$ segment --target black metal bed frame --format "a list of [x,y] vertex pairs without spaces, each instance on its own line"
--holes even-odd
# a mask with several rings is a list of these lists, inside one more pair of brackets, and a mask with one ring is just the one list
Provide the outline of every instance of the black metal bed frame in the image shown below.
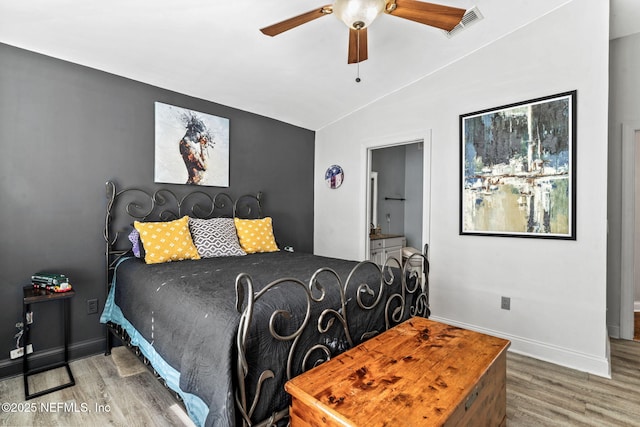
[[[264,420],[253,420],[254,411],[260,399],[268,399],[261,392],[262,385],[275,376],[276,371],[283,372],[289,379],[336,355],[336,350],[324,342],[319,342],[309,348],[300,348],[300,339],[307,328],[316,328],[318,333],[323,334],[334,328],[341,328],[350,348],[382,331],[367,331],[354,338],[346,307],[349,295],[354,295],[358,309],[374,313],[374,309],[383,310],[385,330],[412,316],[428,317],[430,313],[428,282],[429,265],[426,244],[424,254],[413,254],[405,263],[390,257],[382,267],[368,261],[362,261],[355,266],[344,282],[335,271],[325,268],[317,270],[307,284],[290,276],[273,281],[257,292],[249,275],[240,272],[236,279],[236,306],[240,315],[236,342],[237,352],[235,398],[239,425],[264,427],[282,424],[288,417],[288,408],[283,408]],[[169,189],[163,188],[150,192],[137,188],[117,189],[115,182],[107,181],[107,201],[104,231],[107,293],[110,289],[116,265],[130,250],[130,246],[125,243],[132,221],[171,220],[187,215],[199,218],[225,217],[262,218],[262,194],[241,196],[235,200],[225,193],[212,195],[200,189],[189,191],[185,196],[179,196]],[[275,366],[258,374],[257,384],[252,385],[246,382],[250,367],[247,362],[246,351],[255,308],[270,290],[281,286],[289,286],[305,293],[307,306],[304,319],[292,327],[293,333],[282,334],[278,325],[290,321],[290,313],[284,309],[273,310],[268,325],[260,325],[275,339],[289,344],[286,366]],[[106,354],[110,354],[114,335],[122,340],[149,366],[148,362],[137,348],[131,346],[126,332],[119,325],[107,324]],[[358,283],[354,276],[356,272],[365,268],[377,268],[380,274],[379,288],[373,290],[367,283]],[[327,292],[337,292],[340,296],[340,307],[332,307],[319,311],[312,308],[324,302]],[[386,292],[397,273],[401,271],[401,291],[393,293]],[[414,258],[422,259],[423,274],[410,273],[409,266]],[[297,356],[302,358],[302,366],[293,366]],[[322,285],[318,279],[323,276]]]

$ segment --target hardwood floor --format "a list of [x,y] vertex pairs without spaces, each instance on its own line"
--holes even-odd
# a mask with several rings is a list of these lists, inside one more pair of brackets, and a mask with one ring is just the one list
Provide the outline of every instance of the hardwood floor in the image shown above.
[[[611,339],[612,367],[611,380],[511,353],[507,354],[507,419],[509,427],[552,426],[640,426],[640,342]],[[14,407],[0,414],[0,425],[21,426],[45,425],[50,426],[122,425],[151,426],[183,426],[190,425],[183,410],[159,382],[148,372],[124,378],[119,376],[110,356],[97,355],[70,363],[78,385],[24,402],[22,376],[0,381],[0,403],[8,403]],[[33,384],[34,390],[53,385],[63,373],[55,371],[43,375]],[[16,411],[20,406],[36,404],[37,410],[33,412]]]
[[640,342],[611,339],[612,379],[607,379],[518,355],[509,353],[507,367],[507,417],[509,426],[640,426]]
[[634,340],[639,341],[640,341],[640,312],[634,312]]
[[[147,370],[140,374],[123,378],[118,375],[117,369],[110,356],[97,355],[87,358],[73,361],[70,365],[76,381],[75,386],[26,401],[24,399],[23,380],[21,376],[7,379],[0,382],[0,402],[3,406],[0,415],[0,426],[99,426],[104,425],[127,426],[193,426],[183,408],[154,376]],[[63,368],[30,377],[29,389],[32,393],[67,381],[66,373]]]

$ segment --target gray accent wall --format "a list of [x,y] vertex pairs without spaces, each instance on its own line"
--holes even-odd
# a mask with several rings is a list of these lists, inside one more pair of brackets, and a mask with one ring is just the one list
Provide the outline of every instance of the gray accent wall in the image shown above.
[[405,215],[405,201],[390,199],[401,199],[406,198],[405,191],[405,146],[399,145],[380,149],[372,150],[372,170],[378,172],[378,224],[384,234],[391,234],[404,235],[405,225],[404,221]]
[[405,162],[406,167],[405,174],[405,194],[406,198],[405,205],[404,231],[407,246],[423,251],[422,231],[423,213],[423,201],[424,151],[424,142],[419,142],[406,145]]
[[[134,186],[152,190],[161,186],[179,193],[188,190],[184,185],[154,185],[154,102],[158,101],[230,119],[230,184],[229,188],[201,187],[214,193],[224,191],[234,196],[264,191],[264,213],[273,217],[276,237],[280,244],[293,246],[298,251],[313,252],[313,206],[314,132],[251,113],[195,98],[6,45],[0,44],[0,201],[0,225],[2,229],[0,268],[0,378],[20,372],[20,361],[9,361],[9,351],[15,347],[15,323],[21,320],[22,286],[30,284],[30,275],[37,271],[61,272],[69,276],[76,291],[71,307],[71,358],[102,352],[104,348],[104,327],[99,322],[99,314],[87,314],[87,299],[98,298],[100,312],[105,300],[104,220],[106,180],[114,180],[121,186]],[[61,355],[60,308],[53,302],[34,306],[33,359],[37,364]]]

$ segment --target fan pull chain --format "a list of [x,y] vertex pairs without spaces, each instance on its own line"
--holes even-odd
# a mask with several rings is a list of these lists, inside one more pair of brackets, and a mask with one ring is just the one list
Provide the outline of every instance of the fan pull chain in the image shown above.
[[357,60],[357,76],[355,80],[358,84],[361,81],[359,73],[359,69],[360,59],[359,55],[360,51],[360,30],[358,30],[356,34],[357,34],[357,50],[356,54]]

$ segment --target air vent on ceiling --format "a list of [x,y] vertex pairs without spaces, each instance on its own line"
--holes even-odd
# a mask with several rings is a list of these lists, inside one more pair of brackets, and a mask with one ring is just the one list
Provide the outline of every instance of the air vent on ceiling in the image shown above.
[[476,22],[483,19],[483,16],[476,5],[474,7],[466,11],[460,23],[454,27],[451,31],[443,31],[446,36],[450,38]]

